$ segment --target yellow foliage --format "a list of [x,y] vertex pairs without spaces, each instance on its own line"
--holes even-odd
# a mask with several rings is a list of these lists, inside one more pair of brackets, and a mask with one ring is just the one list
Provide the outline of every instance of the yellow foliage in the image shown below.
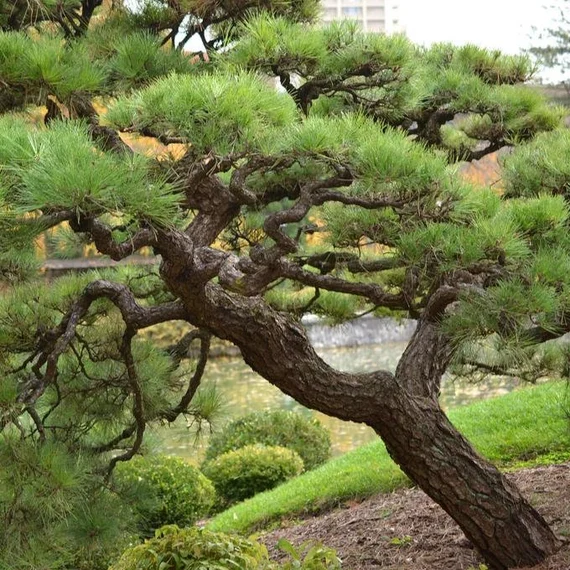
[[146,136],[139,135],[134,133],[126,133],[122,132],[118,134],[121,138],[133,151],[158,160],[178,160],[184,156],[187,150],[188,145],[178,143],[174,143],[167,145],[163,144],[155,138]]
[[499,152],[494,152],[485,156],[480,160],[467,163],[461,167],[460,174],[468,181],[478,186],[491,187],[500,194],[503,190],[502,179],[502,170],[499,161]]

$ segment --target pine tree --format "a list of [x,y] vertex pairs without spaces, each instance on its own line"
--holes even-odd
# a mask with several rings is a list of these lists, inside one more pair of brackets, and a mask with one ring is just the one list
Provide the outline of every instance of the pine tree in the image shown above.
[[[377,432],[402,470],[454,518],[494,569],[537,564],[560,545],[544,520],[494,466],[485,461],[450,423],[437,402],[441,379],[446,370],[481,370],[533,378],[567,371],[567,345],[553,341],[570,331],[570,241],[568,237],[569,134],[558,127],[563,113],[522,84],[533,70],[529,60],[467,46],[415,47],[405,37],[364,34],[347,22],[321,27],[310,24],[318,9],[314,1],[162,2],[151,0],[133,9],[121,5],[24,3],[0,3],[0,107],[1,271],[7,286],[0,311],[0,452],[2,456],[0,515],[7,531],[0,545],[16,568],[77,567],[77,543],[95,560],[107,537],[121,532],[121,513],[105,517],[115,505],[107,482],[115,464],[140,452],[147,424],[201,411],[196,400],[211,336],[232,341],[252,369],[304,405],[343,419],[365,423]],[[417,329],[395,372],[351,374],[332,369],[314,351],[299,320],[308,311],[341,321],[366,311],[416,319]],[[160,259],[159,269],[118,266],[105,272],[76,275],[47,284],[35,279],[35,242],[44,232],[59,229],[51,239],[79,238],[116,262],[149,247]],[[458,173],[458,161],[473,161],[504,147],[512,149],[505,159],[504,188],[473,189]],[[184,320],[192,329],[166,352],[140,336],[148,326]],[[184,150],[160,161],[132,151],[123,139],[136,132]],[[179,366],[194,341],[200,342],[200,357],[190,378]],[[210,57],[194,57],[182,49],[197,34]],[[45,104],[45,126],[34,123],[24,109]]]

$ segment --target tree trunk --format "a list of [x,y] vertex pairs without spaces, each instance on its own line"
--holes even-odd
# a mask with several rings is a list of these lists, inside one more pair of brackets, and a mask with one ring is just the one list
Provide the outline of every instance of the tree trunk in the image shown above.
[[379,421],[371,424],[383,439],[392,458],[413,481],[454,519],[493,569],[504,569],[536,565],[557,549],[559,543],[543,518],[521,495],[516,487],[509,482],[495,467],[479,456],[463,436],[455,429],[437,403],[427,398],[416,398],[401,394],[394,394],[390,408]]
[[231,294],[212,283],[191,286],[178,265],[165,263],[162,268],[163,277],[188,310],[188,319],[193,325],[208,329],[217,336],[229,340],[239,347],[246,362],[260,375],[305,406],[339,418],[369,424],[383,438],[392,457],[415,483],[447,511],[494,569],[501,569],[535,565],[557,549],[558,541],[541,516],[523,499],[518,490],[503,477],[497,469],[480,457],[463,437],[450,423],[436,401],[440,377],[446,367],[450,352],[436,325],[430,322],[421,323],[400,362],[396,375],[383,371],[366,374],[348,374],[332,369],[314,351],[302,327],[289,316],[274,311],[262,299]]

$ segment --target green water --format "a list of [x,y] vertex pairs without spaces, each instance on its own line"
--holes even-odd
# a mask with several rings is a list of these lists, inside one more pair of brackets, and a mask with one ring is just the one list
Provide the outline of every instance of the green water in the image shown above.
[[[377,437],[371,429],[363,425],[343,421],[306,409],[253,372],[239,357],[213,359],[208,363],[203,383],[215,382],[226,403],[222,423],[254,411],[282,409],[293,410],[319,419],[330,430],[334,455],[339,455],[373,440]],[[405,341],[346,348],[323,349],[318,352],[326,361],[337,369],[354,372],[365,372],[381,369],[394,370],[406,345]],[[507,393],[517,386],[516,381],[494,378],[478,384],[448,379],[443,383],[441,400],[444,407],[454,407],[478,399]],[[192,461],[199,461],[207,440],[207,434],[197,442],[192,429],[187,426],[185,420],[181,418],[173,426],[155,429],[153,438],[162,452],[180,456]]]

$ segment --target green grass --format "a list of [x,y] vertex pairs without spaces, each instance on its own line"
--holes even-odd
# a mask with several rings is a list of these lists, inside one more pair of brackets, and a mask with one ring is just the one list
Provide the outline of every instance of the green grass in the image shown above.
[[[451,410],[448,416],[483,455],[501,467],[518,466],[570,460],[570,426],[565,410],[569,400],[565,382],[553,382],[519,390],[504,396],[471,404]],[[263,526],[275,520],[318,511],[354,499],[361,499],[380,492],[389,492],[409,484],[408,480],[389,457],[382,442],[378,441],[364,446],[330,461],[319,468],[302,475],[271,491],[260,494],[221,513],[208,523],[210,530],[246,532]]]

